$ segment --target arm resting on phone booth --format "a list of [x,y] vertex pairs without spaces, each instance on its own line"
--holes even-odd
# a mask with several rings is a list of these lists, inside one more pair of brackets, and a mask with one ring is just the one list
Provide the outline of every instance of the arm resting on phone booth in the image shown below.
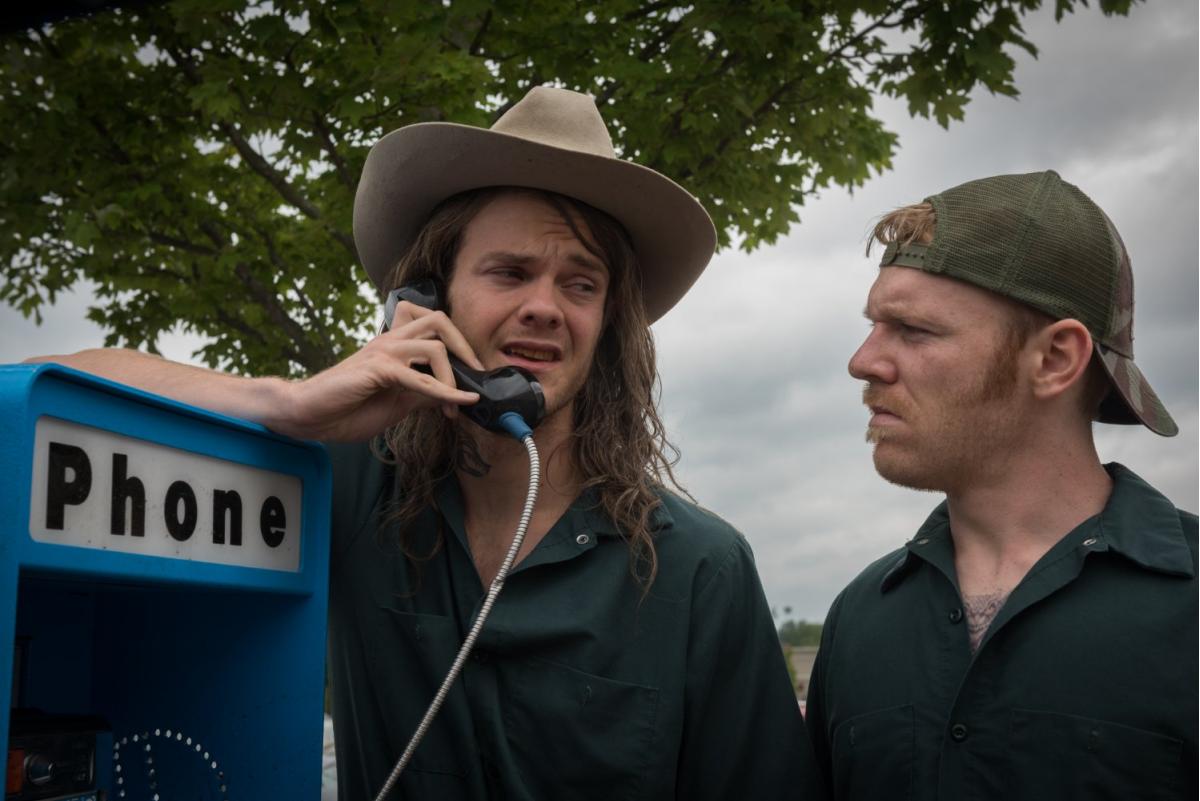
[[[34,357],[26,362],[54,362],[212,411],[257,422],[278,433],[298,438],[334,441],[362,441],[380,432],[420,407],[439,405],[451,416],[459,406],[477,402],[477,394],[456,389],[447,358],[448,349],[475,366],[479,362],[443,313],[417,311],[406,323],[375,339],[341,363],[305,380],[290,380],[274,377],[242,377],[175,362],[129,349],[93,349],[72,354]],[[432,376],[414,369],[414,365],[430,365]]]

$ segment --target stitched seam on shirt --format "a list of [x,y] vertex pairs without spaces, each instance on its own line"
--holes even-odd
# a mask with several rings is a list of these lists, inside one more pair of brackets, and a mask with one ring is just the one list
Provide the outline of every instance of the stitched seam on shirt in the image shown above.
[[744,542],[744,538],[739,532],[736,537],[724,554],[719,565],[710,578],[699,590],[697,594],[698,598],[704,596],[722,574],[725,573],[734,559],[736,551],[741,543]]

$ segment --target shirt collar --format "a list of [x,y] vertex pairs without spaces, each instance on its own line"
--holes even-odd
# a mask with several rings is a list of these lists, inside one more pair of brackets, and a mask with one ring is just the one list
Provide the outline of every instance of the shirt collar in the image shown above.
[[[584,490],[555,524],[551,531],[566,531],[572,539],[577,539],[580,534],[591,533],[598,537],[619,538],[623,536],[603,510],[598,490],[593,486]],[[459,533],[465,532],[465,503],[457,477],[451,476],[442,482],[435,492],[436,503],[446,521],[467,548],[468,546]],[[665,503],[661,502],[651,511],[649,525],[652,530],[665,530],[673,527],[674,521]]]
[[931,513],[913,538],[907,542],[893,564],[884,575],[880,587],[881,592],[886,592],[903,580],[920,562],[925,561],[932,563],[953,575],[953,547],[949,527],[948,505],[944,500]]
[[[1064,537],[1093,541],[1088,545],[1092,551],[1113,550],[1145,569],[1190,578],[1196,576],[1193,558],[1184,536],[1178,510],[1169,500],[1129,469],[1116,462],[1104,466],[1113,481],[1112,491],[1101,513],[1083,523]],[[886,592],[901,582],[922,561],[930,563],[953,577],[953,546],[949,526],[948,505],[944,500],[933,511],[884,575],[880,585],[881,592]]]
[[1144,568],[1174,575],[1192,577],[1196,574],[1191,551],[1184,536],[1179,511],[1168,499],[1129,469],[1116,462],[1105,466],[1113,480],[1113,489],[1104,509],[1099,516],[1097,537],[1112,549]]

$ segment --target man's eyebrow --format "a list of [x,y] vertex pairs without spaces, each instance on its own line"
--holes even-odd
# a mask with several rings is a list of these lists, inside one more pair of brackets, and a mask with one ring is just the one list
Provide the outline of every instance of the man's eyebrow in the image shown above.
[[923,326],[931,326],[935,325],[934,319],[903,302],[884,302],[875,307],[873,314],[869,303],[863,307],[863,317],[869,321],[890,322],[900,321],[908,324],[915,324]]
[[571,253],[568,257],[569,261],[578,266],[589,270],[607,275],[609,271],[606,265],[600,260],[591,256],[578,253]]
[[511,264],[522,265],[530,263],[535,260],[533,256],[506,251],[491,251],[482,255],[479,260],[480,263],[487,261],[497,261]]
[[[537,261],[535,256],[507,251],[498,250],[485,253],[480,257],[479,262],[494,261],[517,266],[523,266]],[[580,253],[571,253],[566,257],[572,264],[590,271],[608,275],[608,268],[603,262],[594,257]]]

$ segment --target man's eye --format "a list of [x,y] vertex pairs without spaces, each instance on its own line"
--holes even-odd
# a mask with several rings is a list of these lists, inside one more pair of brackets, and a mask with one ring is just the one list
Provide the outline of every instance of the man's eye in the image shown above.
[[927,335],[931,333],[927,330],[919,327],[907,324],[900,324],[901,332],[906,336],[918,336]]

